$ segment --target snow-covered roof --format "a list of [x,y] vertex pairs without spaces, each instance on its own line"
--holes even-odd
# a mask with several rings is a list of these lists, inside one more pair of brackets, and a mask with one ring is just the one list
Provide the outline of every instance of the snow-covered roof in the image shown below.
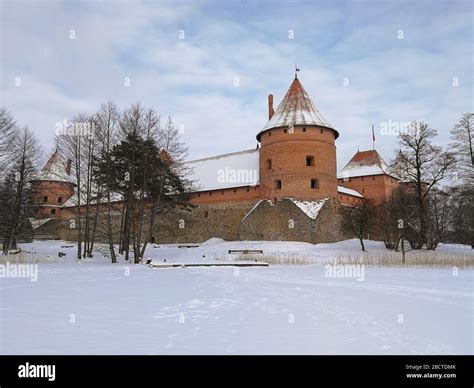
[[[64,203],[61,207],[74,207],[78,205],[78,197],[77,188],[76,188],[73,195],[66,201]],[[122,195],[118,193],[111,193],[111,202],[115,202],[122,201],[123,199]],[[87,201],[87,195],[85,191],[81,191],[80,199],[81,205],[85,205]],[[97,190],[93,189],[91,195],[92,195],[91,202],[94,206],[97,202]],[[98,203],[107,203],[107,198],[101,197]]]
[[338,186],[338,192],[344,194],[358,197],[363,198],[363,195],[358,192],[358,191],[351,189],[346,188],[342,186]]
[[271,128],[284,127],[289,127],[293,125],[315,125],[327,127],[333,129],[336,133],[336,138],[338,137],[338,133],[322,115],[313,103],[309,96],[298,79],[296,77],[279,105],[276,111],[257,137],[257,140],[261,133]]
[[64,162],[58,152],[59,151],[55,151],[51,156],[46,164],[40,172],[35,176],[34,180],[39,181],[45,180],[46,181],[55,181],[73,183],[72,177],[68,171],[67,167],[67,163]]
[[338,179],[376,175],[388,175],[393,176],[388,166],[380,155],[376,150],[369,150],[367,151],[358,151],[347,164],[338,174]]
[[190,169],[190,175],[189,179],[194,182],[197,191],[217,190],[234,187],[249,186],[256,186],[259,182],[259,150],[255,149],[231,153],[190,161],[185,163],[185,167]]
[[320,200],[314,201],[299,200],[291,198],[289,199],[299,208],[310,218],[312,219],[316,219],[319,213],[319,212],[323,206],[327,201],[330,198],[325,198]]
[[53,218],[40,219],[32,218],[28,218],[29,221],[32,227],[32,229],[36,229],[40,227],[52,219]]

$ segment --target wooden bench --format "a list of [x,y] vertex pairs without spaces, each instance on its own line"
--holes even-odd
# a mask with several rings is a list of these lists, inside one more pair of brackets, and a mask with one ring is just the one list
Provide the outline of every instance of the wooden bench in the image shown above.
[[253,250],[245,249],[243,250],[228,250],[228,253],[231,254],[239,253],[242,254],[263,254],[263,250]]
[[165,263],[151,263],[150,266],[152,268],[176,268],[199,267],[267,267],[270,265],[265,262],[253,262],[231,263],[173,263],[169,263],[163,262]]

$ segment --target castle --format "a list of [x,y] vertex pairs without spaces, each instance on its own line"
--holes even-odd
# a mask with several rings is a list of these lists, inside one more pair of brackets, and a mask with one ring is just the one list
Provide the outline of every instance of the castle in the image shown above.
[[[338,174],[336,163],[336,142],[340,133],[323,117],[306,92],[296,75],[285,96],[275,111],[273,107],[273,95],[268,95],[268,122],[256,135],[258,148],[186,162],[196,189],[191,195],[191,202],[197,206],[190,212],[176,211],[175,217],[158,220],[155,233],[157,242],[201,242],[215,236],[229,240],[284,240],[305,241],[313,243],[337,241],[345,237],[339,229],[339,206],[353,206],[367,198],[379,203],[387,199],[399,184],[399,180],[391,174],[386,164],[376,150],[357,152],[345,167]],[[72,180],[70,164],[62,160],[56,151],[32,184],[36,199],[31,219],[37,235],[54,235],[61,238],[73,238],[72,232],[67,226],[68,220],[74,216],[76,207],[75,196],[76,188]]]

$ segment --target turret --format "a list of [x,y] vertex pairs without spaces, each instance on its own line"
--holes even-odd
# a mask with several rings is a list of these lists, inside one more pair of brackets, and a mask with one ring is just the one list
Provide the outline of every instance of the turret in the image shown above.
[[273,114],[273,96],[269,95],[269,121],[256,137],[261,146],[260,153],[260,185],[262,197],[274,200],[288,197],[311,200],[329,197],[336,198],[337,194],[336,148],[335,141],[339,134],[323,117],[311,100],[296,76],[285,96]]
[[34,218],[56,218],[60,217],[61,208],[65,203],[69,199],[74,195],[75,187],[71,174],[71,161],[64,162],[57,151],[55,151],[41,171],[31,182],[33,197],[33,202],[30,211],[30,216]]

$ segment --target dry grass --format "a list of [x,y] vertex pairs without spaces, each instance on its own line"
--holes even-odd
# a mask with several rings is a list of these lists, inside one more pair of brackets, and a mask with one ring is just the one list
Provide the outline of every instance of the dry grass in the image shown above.
[[22,252],[12,255],[13,254],[7,255],[0,255],[0,264],[5,264],[8,262],[11,264],[23,264],[23,263],[27,264],[50,263],[58,262],[65,260],[58,257],[49,256],[41,254],[33,253],[24,251],[20,251]]
[[391,267],[428,267],[432,268],[443,267],[449,267],[466,268],[474,266],[474,255],[459,253],[452,253],[432,251],[412,251],[406,252],[406,262],[402,264],[402,253],[391,251],[382,251],[378,252],[362,252],[358,255],[346,256],[339,256],[336,258],[325,259],[325,263],[342,264],[361,264],[370,266]]
[[270,254],[257,254],[225,255],[217,258],[217,260],[262,261],[275,265],[303,265],[321,262],[325,264],[361,264],[369,266],[392,267],[426,267],[430,268],[445,267],[453,268],[451,267],[463,268],[474,267],[474,253],[433,251],[412,251],[406,252],[406,263],[402,265],[402,256],[401,252],[388,251],[364,252],[356,252],[346,255],[339,255],[332,257],[325,257],[319,258],[316,253],[308,252],[274,252]]

